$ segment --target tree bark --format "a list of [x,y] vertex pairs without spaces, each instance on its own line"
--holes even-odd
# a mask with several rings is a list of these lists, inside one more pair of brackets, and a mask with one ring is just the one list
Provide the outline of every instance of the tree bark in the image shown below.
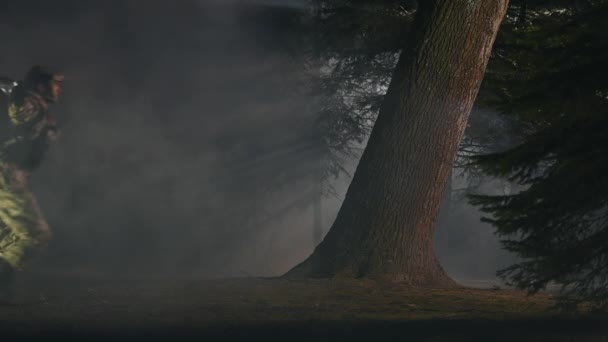
[[437,0],[420,2],[414,28],[408,46],[401,55],[379,115],[336,220],[325,238],[309,258],[287,273],[286,277],[366,277],[426,286],[451,286],[455,285],[438,263],[433,250],[433,239],[436,219],[444,190],[471,109],[478,92],[498,29],[507,9],[508,0]]
[[318,246],[321,242],[323,237],[322,216],[322,186],[320,178],[315,177],[312,191],[313,201],[312,205],[313,209],[313,241],[314,247]]

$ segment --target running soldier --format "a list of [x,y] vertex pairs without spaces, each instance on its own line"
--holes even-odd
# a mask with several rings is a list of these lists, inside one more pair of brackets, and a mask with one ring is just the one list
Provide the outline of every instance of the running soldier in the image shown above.
[[8,111],[1,111],[9,116],[4,121],[8,127],[7,133],[0,144],[0,303],[10,303],[13,295],[13,283],[15,272],[21,270],[24,262],[47,245],[51,234],[47,223],[28,184],[31,172],[39,166],[51,142],[55,141],[59,135],[54,116],[49,113],[49,106],[59,100],[62,90],[63,75],[48,68],[35,66],[27,74],[24,81],[18,84],[8,95]]

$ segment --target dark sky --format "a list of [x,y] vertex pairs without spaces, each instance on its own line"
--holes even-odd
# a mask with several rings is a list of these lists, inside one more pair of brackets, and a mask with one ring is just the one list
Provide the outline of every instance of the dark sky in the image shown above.
[[[278,275],[305,258],[312,250],[312,212],[309,203],[315,167],[318,163],[318,137],[312,129],[312,99],[305,95],[306,79],[301,60],[292,53],[294,41],[289,35],[290,21],[301,7],[301,1],[205,1],[67,0],[45,1],[20,0],[0,3],[0,32],[3,48],[0,57],[0,73],[19,79],[33,64],[53,65],[64,70],[67,78],[63,100],[53,108],[62,126],[63,135],[33,179],[33,188],[55,234],[51,246],[35,265],[42,269],[81,270],[92,272],[195,272],[207,276]],[[466,212],[450,230],[466,232],[449,236],[456,243],[446,243],[444,233],[440,253],[452,274],[491,274],[503,258],[489,228],[479,226],[477,214]],[[325,199],[324,222],[327,230],[339,205],[339,199]],[[488,262],[474,265],[478,253],[486,253]],[[339,181],[336,188],[343,193],[344,181]]]

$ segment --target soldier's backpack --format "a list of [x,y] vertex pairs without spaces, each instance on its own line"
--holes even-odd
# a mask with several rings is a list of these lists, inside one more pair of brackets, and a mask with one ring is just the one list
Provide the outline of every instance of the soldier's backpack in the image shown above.
[[6,141],[10,139],[11,131],[11,125],[9,117],[8,111],[11,95],[15,89],[19,86],[19,83],[9,78],[5,77],[0,77],[0,149]]

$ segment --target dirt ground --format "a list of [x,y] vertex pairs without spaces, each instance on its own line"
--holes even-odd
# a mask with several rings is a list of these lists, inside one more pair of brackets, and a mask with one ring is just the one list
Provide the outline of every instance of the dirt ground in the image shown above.
[[553,298],[549,295],[528,296],[524,293],[499,289],[458,289],[454,290],[419,288],[374,283],[370,281],[322,280],[296,281],[254,278],[211,280],[165,277],[113,277],[74,275],[28,275],[19,282],[16,306],[0,306],[0,341],[11,341],[53,339],[89,341],[240,340],[332,341],[349,339],[423,341],[608,341],[608,318],[581,314],[566,314],[558,312],[553,306]]

